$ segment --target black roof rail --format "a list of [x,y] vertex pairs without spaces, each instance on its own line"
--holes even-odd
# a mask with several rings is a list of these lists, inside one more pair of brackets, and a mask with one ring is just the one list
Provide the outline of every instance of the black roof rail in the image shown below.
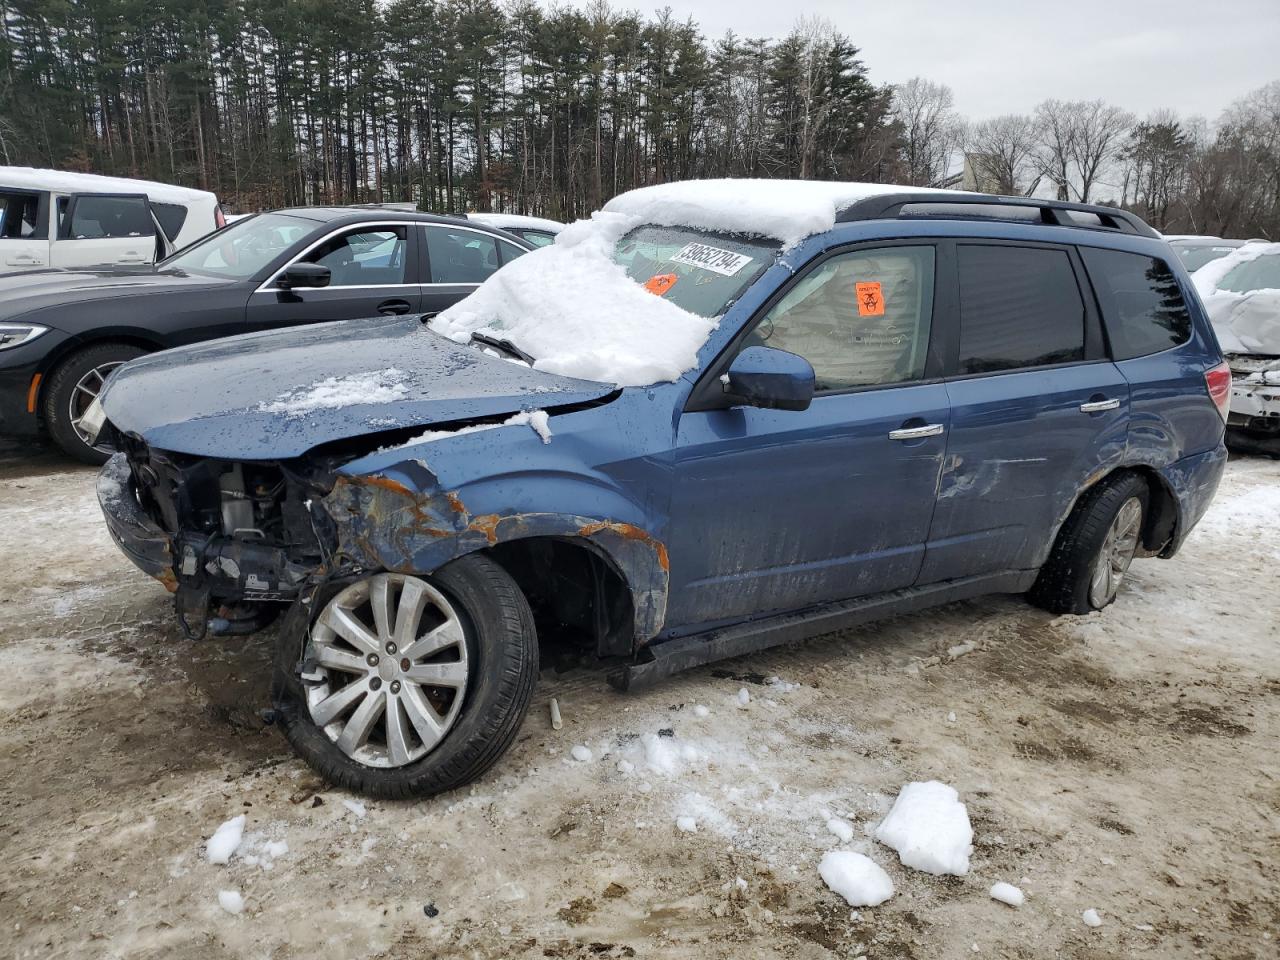
[[1015,197],[957,192],[953,197],[936,191],[888,193],[860,200],[839,211],[836,222],[848,222],[881,219],[920,218],[993,220],[1015,222],[1026,222],[1118,232],[1159,239],[1161,235],[1140,218],[1130,212],[1109,206],[1027,197]]

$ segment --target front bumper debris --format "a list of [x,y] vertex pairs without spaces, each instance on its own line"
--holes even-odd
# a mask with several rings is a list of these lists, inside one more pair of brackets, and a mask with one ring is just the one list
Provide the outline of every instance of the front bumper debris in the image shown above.
[[243,541],[220,535],[205,535],[185,531],[175,535],[161,528],[139,504],[126,455],[120,452],[112,456],[102,470],[97,481],[98,497],[109,531],[119,547],[139,569],[161,582],[169,592],[189,594],[179,606],[185,617],[194,617],[197,612],[192,601],[202,595],[211,600],[291,601],[317,569],[292,560],[282,548],[266,544]]

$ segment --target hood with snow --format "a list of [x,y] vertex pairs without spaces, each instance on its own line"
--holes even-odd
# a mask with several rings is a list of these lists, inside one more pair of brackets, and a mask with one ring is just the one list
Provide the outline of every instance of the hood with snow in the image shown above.
[[396,317],[335,322],[245,335],[146,355],[116,370],[100,395],[106,416],[117,430],[139,437],[155,448],[193,455],[239,460],[272,460],[297,457],[322,444],[379,433],[519,415],[523,411],[548,410],[598,399],[615,391],[612,384],[569,379],[493,356],[475,347],[459,345],[427,330],[417,318]]
[[1244,292],[1220,289],[1220,285],[1235,268],[1263,257],[1280,257],[1280,243],[1251,242],[1239,247],[1231,253],[1207,264],[1192,275],[1192,279],[1213,325],[1221,347],[1228,354],[1280,355],[1280,288],[1261,288]]

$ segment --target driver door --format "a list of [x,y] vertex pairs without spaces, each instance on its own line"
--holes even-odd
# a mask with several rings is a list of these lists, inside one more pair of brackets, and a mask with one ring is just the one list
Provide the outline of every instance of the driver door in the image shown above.
[[277,281],[283,267],[253,293],[246,311],[250,330],[340,320],[414,313],[420,309],[416,248],[418,231],[410,224],[381,223],[356,226],[329,236],[289,261],[319,264],[330,269],[330,283],[326,287],[282,289]]
[[[678,424],[670,528],[671,581],[667,625],[675,631],[912,586],[921,567],[945,451],[950,412],[936,349],[932,350],[936,254],[934,245],[914,243],[839,251],[816,262],[776,298],[756,324],[704,378]],[[806,357],[815,369],[818,390],[807,411],[786,411],[717,404],[707,394],[738,350],[754,345],[770,346]]]

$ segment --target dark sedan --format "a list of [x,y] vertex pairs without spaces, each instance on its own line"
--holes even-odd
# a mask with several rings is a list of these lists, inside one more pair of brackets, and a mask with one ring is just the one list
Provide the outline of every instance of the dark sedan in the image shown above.
[[482,224],[423,214],[347,208],[297,208],[266,213],[234,223],[148,269],[40,270],[0,278],[0,433],[32,437],[45,430],[64,451],[88,463],[103,463],[106,454],[88,443],[78,423],[113,368],[144,353],[199,341],[270,328],[369,316],[420,313],[431,316],[461,299],[505,263],[533,248],[527,241]]

